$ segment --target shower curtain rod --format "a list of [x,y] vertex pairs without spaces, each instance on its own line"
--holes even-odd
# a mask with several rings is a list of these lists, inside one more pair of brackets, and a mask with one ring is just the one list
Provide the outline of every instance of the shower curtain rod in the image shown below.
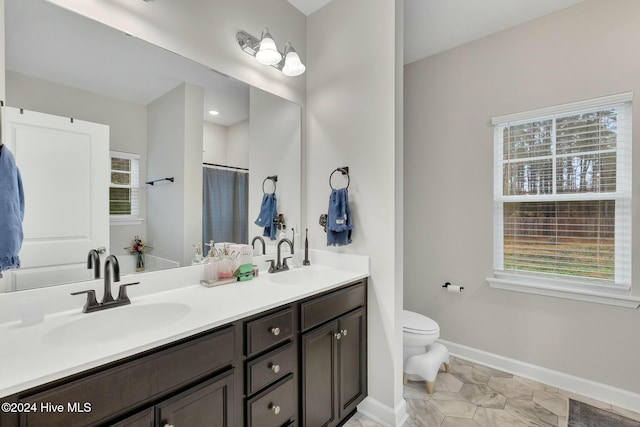
[[230,166],[219,164],[203,162],[203,165],[219,167],[238,170],[249,171],[249,169],[248,168],[244,168],[232,166]]

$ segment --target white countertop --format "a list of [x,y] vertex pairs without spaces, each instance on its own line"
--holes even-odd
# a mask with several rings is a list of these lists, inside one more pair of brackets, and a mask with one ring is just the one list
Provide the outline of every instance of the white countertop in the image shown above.
[[[67,305],[69,299],[76,307],[62,311],[48,310],[43,322],[24,327],[19,319],[0,324],[0,398],[8,395],[142,352],[234,321],[267,310],[326,291],[368,276],[368,258],[355,256],[366,260],[354,263],[350,269],[339,268],[343,262],[335,263],[331,266],[314,264],[310,266],[274,274],[262,273],[251,281],[234,283],[210,288],[202,287],[194,277],[193,270],[200,274],[200,270],[176,269],[185,271],[183,281],[173,287],[165,285],[156,287],[161,291],[149,293],[133,290],[144,287],[153,289],[154,285],[150,282],[161,277],[159,273],[149,274],[147,279],[140,274],[141,285],[130,288],[131,305],[123,306],[87,314],[80,312],[85,300],[84,296],[71,297],[68,293],[69,287],[62,290]],[[99,330],[102,320],[97,317],[103,315],[106,322],[118,315],[118,310],[132,310],[121,317],[131,318],[131,312],[144,317],[144,305],[164,304],[160,307],[176,307],[183,308],[179,319],[157,328],[147,323],[142,330],[136,330],[137,321],[105,331]],[[90,336],[83,332],[76,342],[73,336],[68,336],[62,341],[50,339],[52,332],[74,321],[83,322],[89,321],[92,326]],[[314,276],[313,280],[304,283],[280,284],[276,276],[305,271]],[[0,301],[0,310],[5,305],[17,301],[15,297]],[[163,276],[172,275],[172,281],[176,282],[181,273],[174,271]],[[117,295],[117,286],[113,285],[113,293]],[[102,292],[96,288],[99,300]],[[37,292],[31,292],[30,297],[37,296]],[[121,283],[128,283],[134,280],[122,280]],[[46,295],[54,290],[41,291]],[[80,289],[91,289],[86,284]]]

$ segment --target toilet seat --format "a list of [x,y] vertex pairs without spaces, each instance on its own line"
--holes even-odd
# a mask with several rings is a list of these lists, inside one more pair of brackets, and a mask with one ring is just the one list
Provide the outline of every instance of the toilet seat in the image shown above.
[[431,335],[439,333],[439,325],[433,320],[423,315],[413,312],[407,310],[403,310],[403,331],[410,334],[427,335]]

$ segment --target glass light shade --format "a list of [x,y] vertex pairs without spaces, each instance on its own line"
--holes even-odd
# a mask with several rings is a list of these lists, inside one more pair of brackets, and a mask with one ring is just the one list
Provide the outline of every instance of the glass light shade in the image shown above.
[[256,55],[256,60],[262,64],[267,65],[274,65],[280,62],[283,57],[277,49],[274,40],[268,32],[264,34],[261,40],[259,49]]
[[285,57],[285,62],[282,71],[283,74],[287,76],[297,76],[303,74],[307,68],[301,63],[299,56],[296,51],[292,47],[287,53]]

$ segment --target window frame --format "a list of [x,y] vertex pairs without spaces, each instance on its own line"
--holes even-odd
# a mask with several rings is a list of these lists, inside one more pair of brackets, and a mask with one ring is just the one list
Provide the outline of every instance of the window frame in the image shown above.
[[[116,151],[110,151],[109,166],[110,175],[109,182],[109,189],[114,188],[127,188],[131,190],[132,202],[132,214],[109,214],[110,225],[137,225],[142,223],[143,219],[140,214],[140,155],[136,153],[131,153]],[[111,173],[116,171],[110,167],[113,158],[120,159],[126,159],[131,161],[130,181],[129,185],[114,185],[111,180]],[[112,202],[110,196],[108,201]]]
[[[491,122],[494,128],[494,161],[493,170],[494,186],[493,202],[494,269],[493,276],[486,279],[492,288],[587,301],[636,308],[640,307],[640,297],[631,296],[631,195],[632,106],[633,92],[624,93],[501,116],[493,117]],[[503,130],[505,126],[543,120],[576,113],[583,113],[615,107],[619,109],[618,116],[627,120],[621,126],[623,137],[616,140],[616,191],[610,193],[558,194],[529,196],[515,195],[503,196]],[[504,225],[503,210],[506,202],[537,201],[616,200],[615,234],[616,256],[615,265],[615,277],[613,282],[587,278],[548,273],[504,270]],[[555,128],[551,139],[555,142]],[[620,269],[624,270],[624,274],[620,275]]]

